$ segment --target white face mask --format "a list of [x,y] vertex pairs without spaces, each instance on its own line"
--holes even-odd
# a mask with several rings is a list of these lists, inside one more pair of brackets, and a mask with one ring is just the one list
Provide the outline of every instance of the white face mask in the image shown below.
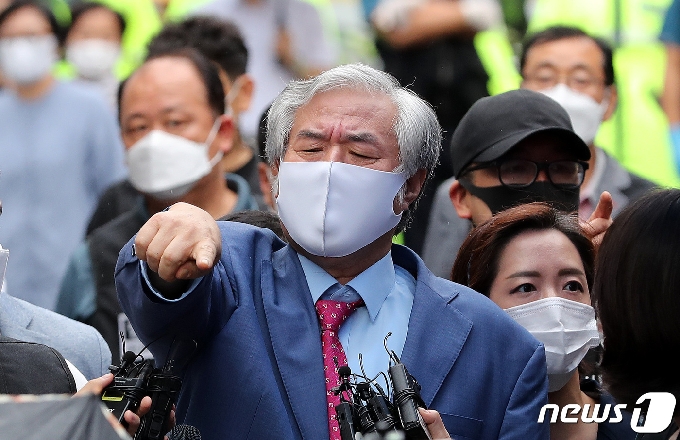
[[79,76],[88,80],[96,81],[113,75],[113,70],[121,52],[120,45],[110,41],[102,39],[85,39],[71,42],[66,49],[66,60],[74,66],[78,75]]
[[134,144],[131,148],[126,151],[126,159],[129,172],[129,180],[136,189],[159,200],[167,200],[178,199],[186,195],[199,180],[210,173],[213,167],[221,160],[223,153],[219,151],[211,160],[208,156],[208,151],[220,127],[221,119],[217,119],[205,143],[200,143],[159,130],[153,130]]
[[348,255],[366,246],[399,224],[401,216],[394,213],[393,200],[407,179],[403,174],[380,171],[339,162],[282,162],[279,169],[277,206],[280,218],[293,240],[310,254],[326,257],[340,257]]
[[609,101],[606,97],[600,104],[588,95],[575,91],[563,83],[560,83],[549,89],[543,90],[540,92],[556,101],[568,112],[574,131],[586,144],[591,145],[603,120],[604,115],[609,105]]
[[525,328],[537,339],[544,344],[548,370],[549,392],[557,391],[567,383],[590,348],[599,345],[600,339],[595,318],[595,312],[592,306],[558,297],[550,297],[506,309],[505,310],[513,319]]
[[0,40],[0,69],[9,80],[21,85],[27,85],[39,81],[49,73],[57,59],[57,40],[55,36],[51,35],[4,38]]

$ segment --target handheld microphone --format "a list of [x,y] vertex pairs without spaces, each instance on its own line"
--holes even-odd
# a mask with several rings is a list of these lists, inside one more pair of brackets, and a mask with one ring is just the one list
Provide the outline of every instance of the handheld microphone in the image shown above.
[[168,440],[201,440],[201,436],[199,431],[196,427],[189,425],[180,424],[175,426],[168,434]]

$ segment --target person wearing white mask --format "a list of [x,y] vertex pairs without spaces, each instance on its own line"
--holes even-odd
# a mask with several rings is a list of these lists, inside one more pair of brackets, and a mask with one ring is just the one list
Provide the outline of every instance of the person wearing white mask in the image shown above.
[[71,22],[65,36],[65,59],[75,69],[75,76],[78,80],[96,87],[102,92],[113,109],[115,109],[117,91],[119,82],[116,72],[116,66],[121,54],[121,42],[126,24],[125,20],[121,14],[102,4],[90,2],[78,2],[71,5]]
[[523,80],[521,87],[541,92],[554,99],[563,106],[569,115],[575,131],[591,149],[591,157],[580,194],[579,216],[583,219],[588,218],[594,210],[602,191],[608,191],[613,197],[613,218],[628,204],[655,187],[654,183],[628,171],[611,156],[595,144],[596,135],[601,123],[613,117],[617,101],[617,96],[613,66],[613,52],[609,44],[578,29],[569,27],[552,27],[533,35],[525,42],[520,59],[520,67]]
[[[129,182],[142,196],[135,207],[93,231],[72,255],[67,273],[62,282],[57,305],[58,312],[90,324],[102,333],[116,359],[123,354],[119,333],[127,331],[127,322],[117,301],[113,275],[119,250],[138,228],[154,214],[179,201],[202,207],[216,219],[232,212],[258,208],[246,183],[238,177],[224,172],[221,159],[232,146],[233,120],[224,114],[224,94],[217,67],[197,51],[190,49],[180,49],[176,51],[150,57],[123,85],[120,95],[120,123],[129,171]],[[132,336],[125,341],[126,349],[133,349],[135,341]]]
[[630,427],[630,414],[626,415],[626,423],[608,423],[609,417],[602,423],[585,422],[593,417],[594,404],[599,404],[598,418],[610,410],[614,403],[613,398],[601,389],[596,363],[584,360],[591,348],[600,346],[600,337],[589,293],[593,282],[594,270],[594,246],[580,226],[577,217],[560,211],[543,203],[532,203],[518,206],[501,212],[472,231],[461,247],[452,270],[451,280],[470,287],[487,296],[545,345],[548,377],[548,400],[562,409],[566,405],[589,406],[584,420],[580,413],[576,423],[559,422],[550,425],[550,438],[590,440],[614,438],[622,440],[635,438],[635,433]]
[[[212,17],[197,16],[188,18],[180,22],[166,24],[148,45],[148,57],[175,51],[179,48],[186,47],[195,49],[218,66],[225,96],[225,113],[234,120],[235,128],[233,132],[232,148],[222,156],[222,163],[225,171],[245,179],[260,209],[266,208],[260,188],[258,172],[259,158],[252,149],[242,138],[238,129],[237,122],[242,112],[249,108],[254,85],[254,81],[246,71],[248,60],[248,51],[237,27],[232,22]],[[103,194],[88,225],[88,234],[93,230],[135,206],[140,194],[127,179],[113,185]]]
[[58,55],[57,35],[61,32],[51,11],[37,0],[17,0],[0,14],[0,68],[9,85],[0,92],[0,162],[6,212],[0,232],[0,242],[12,249],[13,257],[9,264],[8,281],[15,296],[45,308],[54,309],[60,280],[66,269],[68,256],[82,239],[87,220],[101,194],[108,186],[126,175],[122,147],[114,115],[98,92],[80,84],[55,79],[52,70]]
[[489,301],[469,289],[433,276],[413,251],[392,243],[392,237],[402,228],[438,158],[442,132],[432,107],[388,74],[358,63],[332,68],[309,80],[290,82],[269,109],[266,154],[276,179],[276,200],[287,244],[267,230],[232,222],[215,222],[209,213],[183,202],[153,216],[121,250],[116,270],[116,286],[122,307],[143,343],[164,333],[166,340],[151,346],[154,356],[164,357],[173,335],[194,339],[202,351],[188,362],[178,406],[178,422],[197,426],[206,440],[227,438],[340,439],[335,407],[340,401],[331,388],[340,384],[337,369],[342,364],[371,378],[390,367],[386,344],[419,382],[426,406],[439,412],[451,438],[505,439],[546,439],[549,427],[535,424],[541,406],[547,402],[547,376],[543,346]]
[[[595,144],[596,134],[601,122],[615,116],[617,97],[611,48],[606,42],[592,37],[578,29],[567,27],[552,27],[529,37],[523,47],[520,64],[523,79],[521,87],[546,94],[562,105],[568,113],[574,130],[588,146],[591,154],[579,194],[579,218],[587,220],[594,212],[602,193],[606,191],[611,195],[612,205],[611,217],[615,217],[625,206],[655,187],[654,183],[628,171],[613,157]],[[442,277],[448,274],[457,250],[469,231],[470,225],[458,217],[449,197],[449,189],[453,182],[453,178],[446,181],[438,188],[431,214],[422,257],[430,269]]]

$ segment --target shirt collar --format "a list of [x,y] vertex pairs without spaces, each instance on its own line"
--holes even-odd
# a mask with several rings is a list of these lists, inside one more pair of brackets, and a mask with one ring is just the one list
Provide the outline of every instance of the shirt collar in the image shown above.
[[[362,298],[366,306],[371,320],[374,321],[384,302],[395,287],[396,278],[394,266],[390,251],[385,256],[350,281],[347,285],[353,288]],[[337,283],[337,280],[320,267],[302,255],[298,255],[314,304],[328,288]]]

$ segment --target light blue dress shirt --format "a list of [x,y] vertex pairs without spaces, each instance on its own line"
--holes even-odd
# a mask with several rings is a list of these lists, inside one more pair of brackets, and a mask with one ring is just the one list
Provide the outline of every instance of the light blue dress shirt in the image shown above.
[[[338,335],[348,360],[348,365],[354,374],[363,374],[358,354],[362,355],[363,370],[368,378],[373,379],[381,372],[386,374],[390,365],[389,355],[384,348],[384,340],[387,334],[392,332],[387,341],[387,347],[400,357],[406,340],[409,320],[416,288],[416,280],[408,271],[394,264],[390,252],[380,260],[354,278],[334,295],[322,297],[327,289],[337,283],[336,279],[310,260],[298,254],[314,303],[319,299],[330,299],[338,301],[352,302],[362,298],[366,306],[356,310],[342,325]],[[140,261],[141,273],[147,285],[154,294],[163,299],[161,294],[153,288],[148,278],[146,263]],[[199,282],[200,278],[194,281],[189,288],[176,302],[191,293]],[[387,391],[387,383],[379,376],[378,383]]]
[[[326,299],[347,302],[363,299],[366,306],[357,309],[341,326],[338,335],[348,360],[348,365],[354,374],[363,374],[358,357],[361,353],[363,369],[368,377],[372,379],[381,372],[387,373],[390,362],[389,356],[384,347],[383,341],[387,334],[391,332],[386,346],[400,357],[406,340],[408,325],[417,282],[409,272],[393,263],[390,252],[387,255],[346,284],[343,288],[331,295],[325,294],[326,290],[337,283],[336,279],[310,260],[298,254],[313,300]],[[379,380],[380,385],[387,390],[384,380]]]

